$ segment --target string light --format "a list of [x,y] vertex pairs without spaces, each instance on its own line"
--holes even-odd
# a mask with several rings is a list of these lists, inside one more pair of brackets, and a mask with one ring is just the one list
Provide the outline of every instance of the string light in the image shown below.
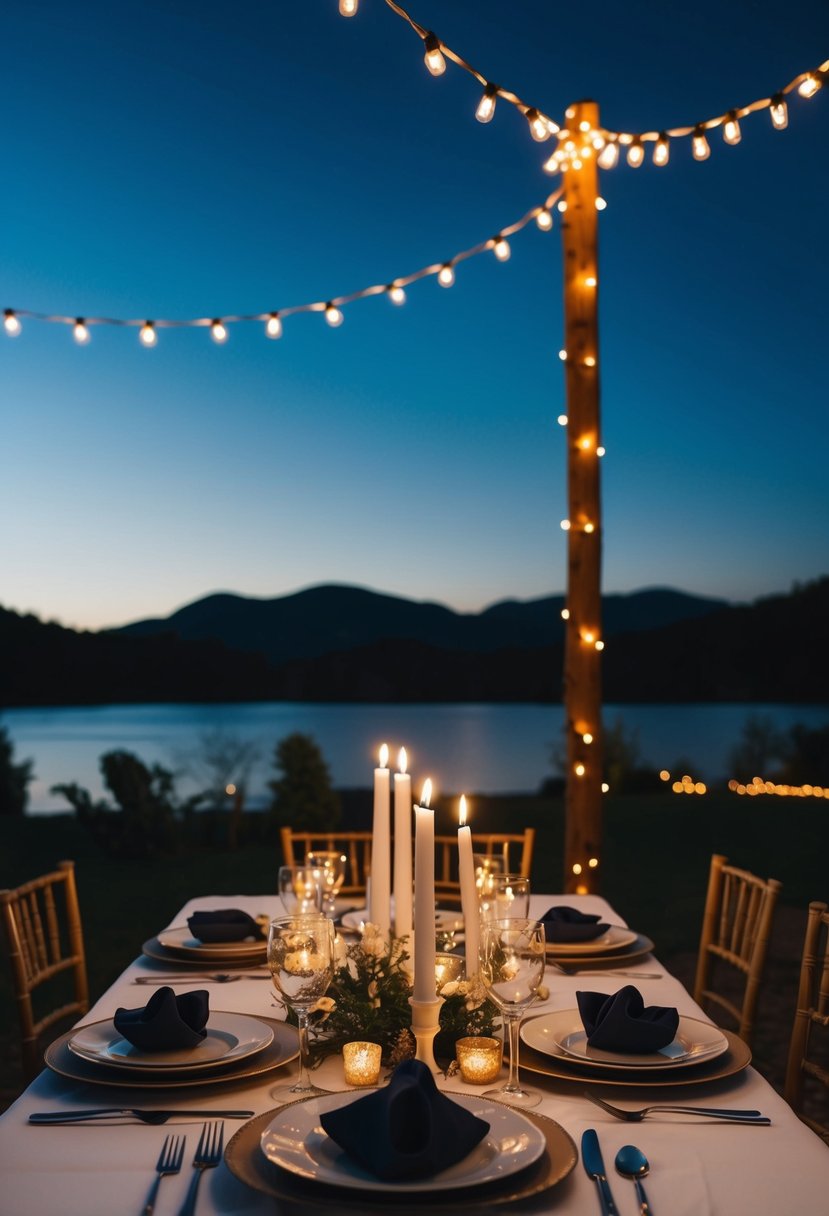
[[601,792],[604,794],[608,793],[610,788],[608,783],[604,782],[601,785]]
[[570,619],[570,614],[569,609],[565,607],[561,611],[560,615],[562,619],[566,621]]
[[494,115],[498,93],[498,87],[488,83],[476,110],[476,119],[481,123],[485,124],[491,121]]
[[704,130],[702,126],[698,126],[695,130],[692,140],[692,151],[694,159],[701,162],[710,156],[710,148]]
[[577,763],[574,768],[575,775],[578,777],[583,777],[586,771],[584,763]]
[[597,196],[595,200],[595,209],[599,211],[604,211],[607,207],[607,203],[605,199],[601,196]]
[[557,208],[559,212],[563,214],[567,211],[567,201],[561,198],[557,204]]
[[455,281],[455,275],[453,267],[449,264],[445,264],[440,269],[437,276],[439,284],[443,287],[451,287]]
[[750,783],[742,784],[733,779],[728,782],[728,789],[742,796],[771,795],[785,797],[811,797],[829,799],[829,787],[825,787],[808,783],[798,786],[788,784],[765,781],[760,777],[754,777]]
[[637,168],[641,166],[644,160],[644,149],[640,139],[636,139],[628,146],[627,157],[627,162],[630,167]]
[[599,446],[596,450],[598,457],[603,457],[606,453],[606,448],[603,446]]
[[798,92],[800,96],[807,99],[811,98],[819,91],[823,84],[822,75],[822,70],[814,73],[808,73],[798,86]]
[[141,328],[139,332],[139,339],[145,347],[151,347],[156,345],[157,339],[157,334],[154,325],[151,321],[147,321]]
[[786,129],[788,125],[788,109],[786,101],[782,94],[777,94],[771,99],[770,108],[770,114],[772,123],[774,128],[780,130]]
[[528,123],[531,136],[535,142],[543,142],[547,140],[553,132],[547,119],[534,107],[530,107],[524,112]]
[[433,32],[427,32],[424,38],[425,55],[424,60],[428,71],[435,77],[443,75],[446,69],[446,62],[441,49],[441,44]]
[[741,133],[740,124],[735,111],[731,111],[723,125],[723,137],[726,144],[733,146],[737,144],[741,141]]
[[543,231],[548,231],[552,229],[553,225],[553,217],[551,212],[547,208],[542,208],[539,212],[536,218],[536,223],[539,229]]
[[558,358],[563,362],[567,362],[568,354],[565,348],[558,351]]
[[73,329],[73,335],[75,342],[81,345],[88,343],[90,339],[90,334],[87,326],[83,318],[78,318],[75,323]]
[[493,250],[495,257],[500,261],[508,261],[511,255],[511,249],[507,240],[500,236],[494,239]]
[[585,745],[590,745],[593,741],[593,735],[589,732],[587,732],[582,735],[582,740]]
[[329,326],[336,328],[342,325],[344,317],[340,309],[335,306],[331,301],[325,306],[325,319]]
[[339,0],[339,14],[345,17],[352,17],[357,13],[359,5],[359,0]]
[[609,170],[615,167],[618,161],[619,150],[619,146],[615,139],[608,142],[606,142],[597,159],[598,165],[603,169]]
[[20,321],[12,309],[6,309],[4,313],[4,327],[7,334],[13,337],[19,335],[22,327]]
[[659,136],[654,148],[653,159],[653,164],[659,167],[664,166],[669,162],[670,148],[669,139],[663,131]]
[[560,524],[561,529],[568,532],[571,528],[571,521],[568,519],[563,519]]
[[557,419],[558,424],[563,427],[566,427],[568,423],[568,416],[565,414],[560,414]]
[[[671,788],[673,793],[688,795],[703,795],[707,793],[707,787],[704,782],[699,781],[695,782],[687,773],[681,779],[672,783]],[[668,774],[663,780],[669,779],[670,774]]]
[[406,295],[405,290],[399,285],[393,284],[388,287],[388,296],[392,303],[399,306],[405,303],[406,299]]
[[226,327],[220,319],[216,319],[211,322],[210,330],[213,341],[219,344],[223,343],[227,340],[228,334]]
[[273,339],[277,339],[281,337],[283,333],[283,325],[279,314],[273,313],[267,319],[265,327],[265,331],[268,338]]

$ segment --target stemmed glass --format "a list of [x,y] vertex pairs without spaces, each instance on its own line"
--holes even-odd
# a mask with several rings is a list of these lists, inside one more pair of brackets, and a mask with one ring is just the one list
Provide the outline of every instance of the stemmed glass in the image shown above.
[[307,866],[280,866],[278,877],[278,887],[279,897],[288,915],[305,915],[322,914],[322,894],[319,873]]
[[509,1076],[506,1085],[496,1090],[486,1091],[484,1096],[495,1098],[514,1106],[529,1107],[537,1105],[541,1099],[540,1092],[520,1086],[518,1069],[519,1027],[521,1017],[534,999],[544,974],[545,962],[545,929],[540,922],[522,918],[502,918],[482,922],[479,957],[481,978],[488,994],[502,1012],[507,1025],[509,1049]]
[[306,865],[310,867],[316,872],[322,892],[323,902],[322,910],[327,916],[334,917],[336,904],[336,896],[344,882],[347,860],[345,855],[336,851],[313,851],[306,854]]
[[530,880],[526,876],[507,874],[494,874],[489,902],[481,907],[482,919],[526,918],[529,914]]
[[326,1092],[313,1085],[308,1074],[308,1015],[315,1002],[325,994],[333,978],[334,962],[334,935],[332,922],[326,917],[297,915],[271,920],[269,928],[267,959],[274,984],[284,1003],[297,1012],[300,1055],[300,1075],[296,1085],[276,1087],[269,1092],[272,1097],[281,1101],[318,1095]]

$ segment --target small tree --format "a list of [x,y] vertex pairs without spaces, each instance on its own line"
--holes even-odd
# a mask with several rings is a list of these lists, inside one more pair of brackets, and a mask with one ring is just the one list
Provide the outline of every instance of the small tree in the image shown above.
[[14,745],[5,726],[0,726],[0,815],[24,815],[28,800],[28,784],[33,778],[33,763],[30,759],[14,764]]
[[340,818],[340,799],[332,787],[329,769],[315,740],[310,736],[296,732],[282,739],[275,747],[274,764],[282,776],[268,784],[274,795],[270,811],[278,824],[306,830],[327,830],[336,826]]

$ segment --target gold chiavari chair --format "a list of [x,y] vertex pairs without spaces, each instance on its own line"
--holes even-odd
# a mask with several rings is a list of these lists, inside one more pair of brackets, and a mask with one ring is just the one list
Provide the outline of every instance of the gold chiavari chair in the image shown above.
[[370,873],[372,832],[368,831],[315,832],[307,831],[295,831],[289,827],[281,827],[281,838],[284,865],[303,865],[308,852],[322,850],[342,852],[347,858],[346,880],[338,893],[343,896],[366,895],[366,877]]
[[[520,833],[475,832],[473,836],[473,847],[475,854],[503,860],[504,872],[530,877],[535,837],[535,828],[528,828]],[[458,876],[458,839],[456,835],[436,835],[437,862],[435,880],[436,896],[439,902],[460,906],[460,886]]]
[[[826,903],[812,902],[809,907],[801,964],[796,1010],[789,1050],[784,1096],[800,1118],[829,1145],[829,910]],[[825,1123],[814,1116],[818,1113],[824,1114]],[[806,1081],[814,1082],[807,1088]]]

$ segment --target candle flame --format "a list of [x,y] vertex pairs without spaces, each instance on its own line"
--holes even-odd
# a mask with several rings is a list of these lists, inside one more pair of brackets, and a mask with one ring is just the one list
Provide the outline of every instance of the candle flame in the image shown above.
[[385,743],[381,745],[379,752],[379,767],[386,768],[388,764],[389,750],[388,745]]
[[423,807],[429,808],[432,794],[432,780],[427,778],[424,783],[419,804]]
[[465,795],[461,795],[459,802],[459,822],[460,826],[465,826],[467,821],[467,804]]
[[405,774],[407,769],[407,755],[405,747],[401,747],[398,756],[398,767],[400,774]]

